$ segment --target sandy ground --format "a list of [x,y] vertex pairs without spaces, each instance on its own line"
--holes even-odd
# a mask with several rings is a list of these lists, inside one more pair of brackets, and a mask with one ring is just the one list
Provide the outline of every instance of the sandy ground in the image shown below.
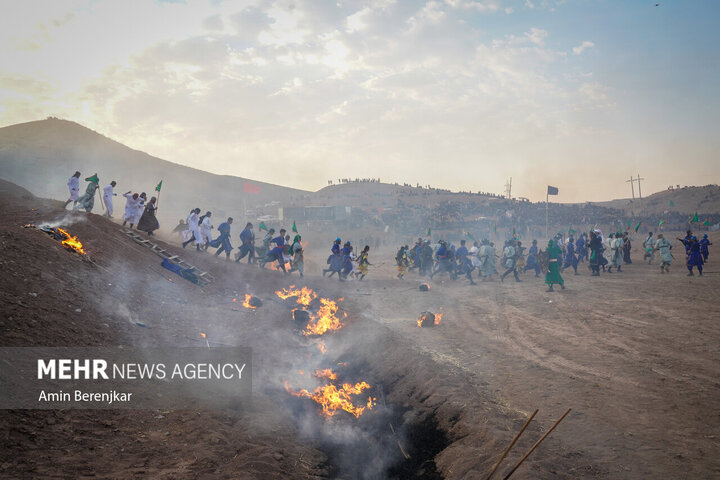
[[[216,282],[202,290],[160,268],[158,257],[123,237],[111,221],[92,215],[68,228],[87,244],[94,266],[67,252],[44,234],[20,225],[62,216],[58,202],[34,199],[4,183],[0,189],[0,258],[4,273],[0,292],[2,345],[199,345],[201,330],[216,344],[251,344],[255,350],[254,380],[257,386],[253,405],[244,411],[0,411],[0,476],[7,478],[361,478],[353,468],[333,468],[332,453],[298,421],[297,402],[275,387],[298,364],[319,356],[317,344],[288,329],[288,306],[273,299],[273,291],[292,283],[308,285],[330,298],[343,297],[349,325],[327,340],[327,362],[345,358],[363,365],[364,376],[393,408],[398,422],[406,422],[400,439],[413,455],[428,458],[406,470],[388,470],[393,478],[482,478],[534,408],[540,412],[499,473],[508,469],[568,407],[574,410],[512,478],[710,478],[720,475],[720,319],[714,305],[720,279],[712,261],[704,278],[688,278],[680,265],[669,276],[636,260],[624,273],[591,278],[584,267],[579,276],[565,275],[568,290],[547,294],[541,281],[525,275],[521,284],[492,282],[471,286],[464,279],[436,278],[427,294],[416,290],[421,280],[412,273],[406,281],[396,280],[390,263],[372,270],[366,281],[341,283],[309,270],[304,282],[175,247],[169,247],[215,275]],[[440,327],[421,330],[415,322],[420,311],[442,309],[445,315]],[[258,312],[244,310],[231,300],[248,291],[267,300]],[[371,262],[380,263],[393,256],[390,250],[372,253]],[[416,438],[430,431],[410,427],[432,422],[434,438]],[[322,264],[323,251],[312,251],[309,264]],[[355,426],[371,426],[372,416],[363,416]],[[417,446],[434,443],[423,454]]]

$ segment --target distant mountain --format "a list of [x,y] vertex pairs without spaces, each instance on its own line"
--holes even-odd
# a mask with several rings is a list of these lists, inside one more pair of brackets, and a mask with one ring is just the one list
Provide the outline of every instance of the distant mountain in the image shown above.
[[[81,173],[81,194],[87,186],[83,179],[97,172],[102,188],[112,180],[116,180],[115,217],[122,215],[125,201],[121,194],[129,190],[144,191],[151,197],[158,182],[163,180],[159,216],[162,227],[171,228],[194,207],[213,211],[217,223],[226,216],[235,216],[237,223],[244,222],[243,197],[248,210],[273,201],[283,203],[300,202],[309,192],[232,176],[223,176],[176,164],[127,147],[83,126],[71,121],[50,118],[42,121],[36,121],[0,128],[0,177],[28,189],[36,196],[64,200],[68,198],[66,181],[78,169]],[[243,184],[245,180],[259,187],[258,194],[243,194]],[[101,213],[100,201],[96,198],[94,213]]]

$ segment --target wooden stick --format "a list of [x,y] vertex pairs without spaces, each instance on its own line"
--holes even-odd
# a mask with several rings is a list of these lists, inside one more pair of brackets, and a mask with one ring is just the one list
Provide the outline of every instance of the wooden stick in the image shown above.
[[517,442],[522,434],[538,412],[537,408],[527,420],[521,429],[516,435],[511,443],[503,453],[488,476],[487,475],[486,480],[490,480],[496,471],[507,455]]
[[539,445],[557,426],[570,412],[572,408],[568,408],[567,410],[552,426],[531,448],[504,478],[503,480],[508,480],[514,472],[529,456]]

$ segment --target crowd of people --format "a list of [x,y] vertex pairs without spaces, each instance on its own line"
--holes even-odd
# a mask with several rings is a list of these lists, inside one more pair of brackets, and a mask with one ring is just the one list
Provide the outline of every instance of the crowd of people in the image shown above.
[[[623,272],[622,267],[631,263],[632,240],[628,231],[611,233],[605,237],[599,228],[594,228],[587,232],[583,232],[576,238],[570,229],[567,238],[561,233],[549,240],[545,250],[540,249],[537,240],[533,240],[530,247],[526,248],[516,234],[504,242],[498,253],[494,242],[485,239],[474,241],[470,247],[465,239],[461,239],[458,246],[442,239],[433,245],[430,238],[419,238],[412,248],[403,244],[394,256],[398,279],[404,279],[408,273],[415,271],[422,277],[448,276],[453,280],[464,276],[472,286],[476,284],[475,280],[490,281],[497,275],[502,283],[511,273],[516,283],[521,281],[519,274],[533,272],[537,278],[544,272],[549,292],[556,284],[565,289],[563,274],[569,268],[578,276],[578,265],[587,262],[592,276],[600,276],[601,271],[610,274]],[[247,222],[239,237],[241,244],[235,256],[236,263],[247,257],[247,262],[265,268],[270,265],[287,274],[298,271],[300,276],[304,276],[304,249],[301,236],[293,222],[293,239],[283,227],[278,232],[261,222],[257,230],[266,232],[260,245],[255,244],[254,224]],[[201,208],[193,208],[185,221],[181,220],[174,230],[182,235],[182,248],[194,243],[197,252],[207,252],[208,248],[215,248],[215,257],[224,254],[228,260],[233,249],[231,239],[232,216],[228,218],[217,227],[218,235],[213,239],[212,211],[201,215]],[[352,278],[363,281],[372,265],[369,260],[371,246],[367,243],[358,255],[350,241],[343,243],[339,236],[332,244],[323,275],[335,276],[342,282]],[[123,194],[126,200],[123,223],[151,235],[160,227],[156,217],[157,198],[153,196],[148,202],[146,193],[135,193],[129,191]],[[703,266],[708,260],[710,242],[706,233],[700,240],[689,230],[684,238],[678,238],[685,248],[687,273],[692,276],[696,268],[699,275],[703,276]],[[671,242],[660,233],[655,236],[650,231],[642,243],[644,261],[652,263],[659,254],[661,273],[669,272],[674,259]],[[97,173],[85,179],[88,183],[84,195],[79,195],[80,172],[76,172],[68,181],[70,196],[64,207],[73,202],[73,209],[92,210],[99,183]],[[102,191],[101,196],[106,215],[112,219],[116,182],[111,181]]]
[[[123,216],[123,226],[129,225],[130,229],[136,228],[141,231],[146,232],[148,236],[152,236],[154,231],[159,230],[159,223],[156,218],[157,204],[157,198],[153,196],[148,202],[146,192],[138,193],[129,191],[122,195],[127,199]],[[84,179],[87,183],[86,190],[83,195],[79,195],[81,173],[77,170],[70,178],[67,183],[70,196],[63,207],[67,208],[68,204],[73,203],[73,210],[82,209],[89,213],[93,210],[97,191],[99,190],[100,180],[97,173]],[[117,195],[114,190],[118,183],[113,180],[102,189],[101,200],[105,216],[113,219],[114,207],[114,199]]]

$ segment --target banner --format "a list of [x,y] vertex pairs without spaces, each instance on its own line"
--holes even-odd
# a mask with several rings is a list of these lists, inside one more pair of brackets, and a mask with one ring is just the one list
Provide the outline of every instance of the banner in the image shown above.
[[253,194],[259,194],[260,192],[260,187],[257,185],[252,184],[245,182],[243,182],[243,191],[244,193]]
[[557,187],[549,186],[547,188],[547,195],[557,195],[559,194],[559,190]]

